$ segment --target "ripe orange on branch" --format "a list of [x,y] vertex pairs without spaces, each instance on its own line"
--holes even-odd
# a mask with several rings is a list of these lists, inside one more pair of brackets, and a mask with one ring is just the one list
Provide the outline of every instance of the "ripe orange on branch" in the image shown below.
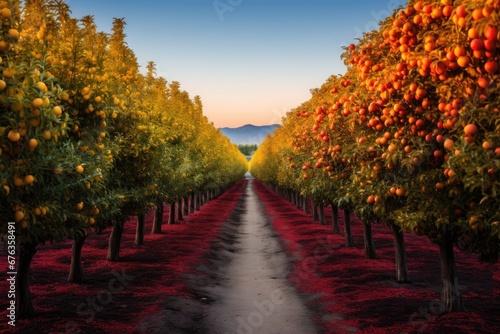
[[75,167],[75,172],[79,174],[82,174],[84,171],[84,167],[81,165],[79,165]]

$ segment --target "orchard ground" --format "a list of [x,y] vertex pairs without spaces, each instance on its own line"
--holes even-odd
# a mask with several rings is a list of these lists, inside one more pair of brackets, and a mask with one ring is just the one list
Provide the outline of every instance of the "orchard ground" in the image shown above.
[[[310,217],[267,189],[258,181],[241,180],[235,187],[187,217],[185,221],[175,225],[164,225],[162,234],[146,236],[145,245],[134,248],[135,219],[131,219],[125,226],[120,262],[105,261],[109,231],[89,237],[83,249],[84,283],[72,284],[66,282],[70,262],[71,242],[43,245],[37,252],[32,264],[31,291],[38,315],[35,319],[17,321],[15,329],[7,325],[6,299],[2,298],[0,331],[10,333],[214,333],[219,330],[211,315],[217,307],[224,307],[223,298],[244,301],[232,282],[240,272],[233,270],[249,242],[262,247],[262,252],[250,252],[261,262],[254,266],[256,277],[264,273],[261,289],[270,292],[259,297],[248,295],[247,307],[238,320],[230,309],[220,309],[217,313],[227,316],[223,321],[233,321],[235,327],[220,329],[228,333],[268,333],[261,330],[264,323],[284,320],[274,311],[291,299],[281,304],[281,292],[294,293],[305,310],[300,322],[309,322],[312,330],[322,333],[495,333],[500,326],[500,270],[498,266],[479,262],[475,256],[457,250],[459,281],[467,312],[443,315],[440,300],[441,283],[438,250],[424,237],[405,235],[411,284],[397,284],[394,279],[394,249],[391,231],[384,226],[374,225],[374,237],[379,258],[372,260],[365,259],[361,223],[353,218],[354,249],[343,247],[344,236],[332,234],[330,226],[313,222]],[[0,289],[6,295],[9,282],[1,280]],[[260,228],[252,231],[247,222],[252,222]],[[151,228],[152,218],[150,214],[146,228]],[[263,263],[263,253],[270,263]],[[255,203],[247,203],[253,195]],[[325,214],[332,217],[328,208]],[[2,249],[2,258],[7,259]]]

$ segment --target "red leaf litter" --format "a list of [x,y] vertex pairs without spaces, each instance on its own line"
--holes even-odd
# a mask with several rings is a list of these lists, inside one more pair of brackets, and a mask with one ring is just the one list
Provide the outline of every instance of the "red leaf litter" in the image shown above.
[[[379,259],[369,260],[364,255],[362,224],[356,216],[351,216],[355,248],[345,248],[343,235],[333,235],[331,225],[331,208],[325,210],[328,225],[323,226],[285,200],[279,198],[256,180],[254,185],[268,215],[272,218],[277,234],[281,236],[286,249],[294,259],[292,272],[290,278],[299,291],[305,293],[317,320],[323,324],[326,333],[465,333],[498,333],[500,328],[500,274],[499,265],[478,262],[477,256],[456,250],[456,257],[460,287],[467,312],[443,315],[440,299],[441,284],[438,248],[425,237],[405,234],[408,266],[411,284],[400,284],[395,282],[394,247],[392,234],[389,228],[379,225],[372,226]],[[343,212],[339,210],[340,227],[343,232]]]
[[[33,260],[31,268],[30,289],[37,317],[29,320],[17,320],[15,328],[9,326],[6,309],[8,305],[7,295],[8,285],[4,278],[0,283],[0,291],[5,295],[1,297],[0,333],[141,333],[138,327],[144,319],[160,311],[160,306],[168,296],[184,296],[189,299],[192,292],[183,281],[183,275],[193,273],[195,265],[202,263],[223,222],[226,221],[240,198],[247,181],[243,180],[217,199],[203,206],[201,210],[186,217],[185,221],[175,225],[162,225],[162,234],[150,235],[153,217],[152,213],[147,216],[146,222],[145,245],[138,247],[134,247],[135,233],[135,218],[125,224],[120,253],[121,259],[117,262],[110,262],[106,260],[109,229],[100,235],[89,235],[82,250],[84,274],[84,282],[80,284],[73,284],[66,281],[69,269],[71,253],[71,241],[40,246]],[[164,222],[168,221],[168,210],[164,214]],[[6,259],[6,255],[2,253],[2,258]]]

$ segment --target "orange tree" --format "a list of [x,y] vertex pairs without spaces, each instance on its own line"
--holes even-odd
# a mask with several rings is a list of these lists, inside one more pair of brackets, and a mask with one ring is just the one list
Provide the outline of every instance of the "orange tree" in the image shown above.
[[[466,3],[442,1],[428,4],[412,2],[382,23],[379,30],[366,35],[347,57],[357,77],[361,92],[360,101],[368,106],[368,119],[360,123],[369,125],[359,133],[364,136],[357,153],[369,152],[368,159],[364,158],[353,182],[360,185],[358,209],[388,220],[404,228],[426,235],[439,246],[442,266],[444,310],[449,311],[462,310],[463,305],[458,287],[452,244],[466,245],[472,244],[482,253],[498,257],[498,236],[492,223],[498,219],[498,213],[478,208],[477,203],[496,206],[491,197],[495,192],[494,143],[488,139],[497,131],[498,115],[495,111],[498,69],[498,58],[495,46],[479,48],[475,44],[487,44],[490,39],[496,44],[498,31],[490,32],[498,23],[495,8],[486,2],[465,7]],[[488,161],[482,168],[490,183],[470,183],[456,172],[480,167],[473,161],[481,152]],[[473,147],[476,139],[491,143],[488,153],[481,146],[479,151]],[[479,233],[473,233],[470,222],[480,224]],[[464,151],[472,153],[462,155],[461,150],[456,148],[454,142],[460,142]],[[469,133],[469,128],[476,129],[481,123],[481,134]],[[449,162],[449,153],[452,149],[455,157]]]
[[[401,140],[406,138],[416,152],[415,156],[407,153],[400,163],[406,166],[414,165],[408,170],[414,174],[406,179],[405,195],[407,204],[391,213],[400,226],[428,235],[439,246],[442,269],[444,306],[446,311],[456,311],[464,309],[458,287],[453,251],[453,243],[477,250],[486,258],[498,259],[498,227],[494,224],[499,218],[498,211],[490,208],[499,206],[496,198],[498,170],[498,158],[492,151],[498,144],[498,45],[499,3],[492,1],[480,1],[473,3],[462,1],[442,1],[429,4],[411,2],[383,27],[382,36],[386,35],[384,42],[397,51],[392,56],[399,60],[392,72],[399,76],[408,72],[401,88],[406,95],[401,100],[402,110],[407,112],[407,123]],[[405,42],[415,36],[415,43]],[[387,100],[394,103],[390,95]]]
[[[339,160],[347,162],[353,171],[344,187],[336,187],[340,192],[337,197],[350,197],[357,213],[363,220],[386,221],[392,226],[396,236],[402,229],[425,235],[439,246],[442,268],[444,311],[462,311],[463,305],[457,284],[453,245],[480,252],[483,259],[497,261],[499,251],[498,208],[499,147],[498,134],[499,115],[498,102],[498,38],[499,5],[497,1],[442,1],[412,1],[381,23],[380,29],[365,34],[359,42],[348,47],[344,55],[347,71],[339,85],[332,86],[334,96],[329,105],[324,91],[324,101],[316,100],[318,117],[323,114],[332,120],[329,126],[316,120],[313,130],[325,131],[330,140],[325,146],[328,151],[339,145],[338,151],[327,164],[333,168]],[[318,163],[325,165],[325,158],[315,146],[309,146],[310,154],[320,153]],[[403,269],[404,261],[398,261],[398,270]],[[305,120],[305,128],[310,126],[310,120]],[[402,255],[404,248],[397,250]]]
[[[112,94],[106,83],[106,73],[104,60],[106,56],[108,41],[107,35],[97,32],[92,17],[88,16],[80,20],[70,18],[66,6],[62,5],[58,8],[60,26],[56,41],[50,50],[52,62],[59,65],[54,70],[54,75],[61,78],[68,89],[68,94],[64,97],[71,108],[73,115],[77,117],[76,122],[72,124],[70,133],[78,142],[78,151],[82,154],[97,157],[105,162],[110,166],[118,152],[119,147],[109,135],[113,128],[113,120],[119,108],[112,103]],[[89,201],[83,202],[83,209],[92,214],[89,219],[90,225],[101,231],[109,221],[120,214],[118,208],[121,201],[119,195],[105,184],[106,176],[98,171],[89,174],[84,187],[99,195]],[[68,279],[72,281],[78,281],[82,278],[81,255],[81,249],[87,234],[80,234],[71,237],[74,239],[70,271]],[[87,142],[88,137],[95,140],[91,142]]]
[[[105,177],[112,165],[108,153],[102,150],[82,151],[81,146],[94,148],[106,142],[102,121],[86,111],[90,104],[83,90],[87,83],[84,79],[79,80],[62,74],[58,67],[65,65],[58,62],[53,52],[61,40],[59,33],[62,22],[68,18],[64,16],[64,6],[54,8],[52,2],[25,2],[22,16],[18,1],[0,2],[2,9],[2,71],[0,99],[2,103],[1,124],[1,145],[2,210],[1,214],[3,222],[11,221],[16,222],[16,232],[20,248],[16,295],[17,317],[33,316],[28,284],[29,266],[38,244],[67,237],[84,236],[97,215],[96,205],[101,205],[106,193],[100,185],[92,187],[93,179]],[[5,232],[6,224],[2,224],[2,232]]]
[[130,215],[138,215],[139,235],[141,231],[141,226],[145,215],[152,206],[156,191],[155,186],[156,182],[155,175],[150,172],[150,166],[155,166],[161,152],[161,147],[165,142],[158,138],[162,135],[153,123],[155,108],[149,110],[148,99],[143,100],[147,78],[139,74],[139,66],[133,50],[128,46],[125,40],[126,36],[124,32],[125,23],[123,19],[116,18],[113,22],[112,33],[109,40],[108,52],[104,60],[104,66],[106,70],[104,81],[111,94],[111,104],[117,108],[111,115],[115,125],[110,134],[119,147],[119,154],[115,156],[115,161],[112,172],[113,178],[109,178],[106,183],[106,187],[119,194],[122,199],[118,208],[121,214],[105,224],[113,226],[109,239],[108,260],[115,261],[119,259],[120,242],[125,222]]

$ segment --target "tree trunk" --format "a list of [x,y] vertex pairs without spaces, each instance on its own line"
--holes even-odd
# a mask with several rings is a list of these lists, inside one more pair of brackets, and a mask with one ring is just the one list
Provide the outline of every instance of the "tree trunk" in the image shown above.
[[351,211],[346,209],[345,211],[344,209],[344,224],[345,242],[345,246],[348,247],[353,247],[354,243],[351,228],[351,220],[350,222]]
[[87,235],[81,236],[78,235],[74,238],[72,247],[72,251],[70,269],[68,278],[68,282],[77,283],[81,283],[83,276],[83,269],[81,260],[81,256],[82,248],[86,239]]
[[36,252],[36,244],[25,242],[20,248],[17,271],[17,275],[15,278],[15,283],[16,287],[15,291],[16,305],[16,319],[30,318],[36,315],[32,305],[31,297],[29,287],[29,275],[31,262],[33,257]]
[[190,198],[191,196],[191,200],[189,204],[189,211],[190,213],[194,213],[195,211],[195,194],[196,193],[192,192]]
[[188,216],[189,214],[189,199],[188,197],[184,197],[183,202],[183,216]]
[[198,211],[200,210],[200,194],[201,193],[197,192],[195,194],[195,210]]
[[443,291],[442,296],[444,304],[444,311],[448,313],[455,312],[461,312],[465,310],[461,294],[458,288],[458,277],[457,273],[452,239],[448,233],[443,233],[443,239],[439,244],[441,268],[441,276],[443,283]]
[[405,246],[404,238],[404,234],[401,228],[397,225],[390,223],[393,233],[394,237],[395,249],[395,255],[396,277],[396,281],[400,283],[405,283],[409,282],[409,275],[407,267],[407,260]]
[[170,225],[175,224],[175,206],[176,208],[175,202],[173,202],[169,204],[169,219],[168,224]]
[[163,216],[164,210],[163,206],[163,202],[158,202],[156,208],[155,213],[154,220],[151,233],[154,234],[159,234],[162,232]]
[[318,205],[318,215],[319,221],[321,225],[325,225],[326,224],[325,220],[324,209],[324,205],[322,201],[320,201]]
[[304,205],[303,210],[306,214],[310,214],[311,213],[310,206],[310,202],[308,198],[306,197],[303,198],[303,203]]
[[332,211],[332,225],[333,233],[338,235],[339,233],[340,235],[340,229],[338,217],[338,207],[331,203]]
[[315,202],[313,202],[312,207],[312,217],[313,221],[318,221],[318,204]]
[[107,257],[106,259],[110,261],[118,261],[119,259],[120,247],[122,234],[123,234],[124,227],[124,223],[122,222],[118,222],[113,225],[109,240]]
[[144,239],[145,219],[145,215],[144,213],[140,213],[137,217],[136,234],[135,239],[135,243],[133,243],[137,246],[140,246],[144,244]]
[[371,223],[364,220],[362,220],[363,227],[364,231],[364,240],[365,254],[367,258],[372,259],[376,259],[377,257],[376,250],[373,238],[372,228],[372,224]]
[[183,220],[183,212],[182,203],[182,199],[183,198],[179,199],[177,206],[177,212],[178,220],[181,221]]

